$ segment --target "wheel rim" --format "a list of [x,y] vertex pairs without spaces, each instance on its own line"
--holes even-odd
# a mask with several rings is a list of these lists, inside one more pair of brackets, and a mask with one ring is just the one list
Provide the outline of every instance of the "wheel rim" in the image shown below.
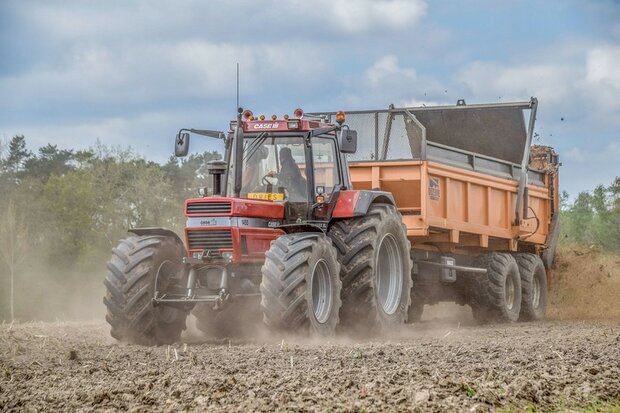
[[515,290],[514,283],[512,278],[509,274],[506,279],[505,292],[506,302],[506,306],[508,310],[512,310],[513,306],[514,306],[515,296]]
[[540,292],[541,288],[540,285],[540,281],[536,275],[533,279],[533,293],[532,302],[533,308],[538,308],[540,303]]
[[377,294],[381,307],[385,313],[390,315],[395,313],[399,306],[401,297],[403,280],[401,252],[395,239],[392,234],[386,234],[381,241],[378,254],[376,276]]
[[[162,285],[162,279],[169,279],[173,277],[175,273],[175,266],[173,262],[169,260],[164,260],[160,265],[157,272],[155,280],[155,290],[159,292],[159,293],[163,293],[167,285]],[[165,323],[170,323],[174,321],[176,317],[176,309],[172,307],[164,305],[156,306],[156,310],[159,316],[159,319]]]
[[312,274],[312,303],[314,318],[321,324],[325,323],[329,318],[332,306],[332,289],[330,273],[327,263],[324,259],[320,259],[314,266]]

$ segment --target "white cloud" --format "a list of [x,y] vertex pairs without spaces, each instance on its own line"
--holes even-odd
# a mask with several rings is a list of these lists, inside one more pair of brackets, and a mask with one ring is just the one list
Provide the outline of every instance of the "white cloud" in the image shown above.
[[365,76],[372,86],[376,87],[382,84],[383,82],[391,80],[405,81],[415,80],[416,76],[415,70],[408,68],[403,68],[399,66],[397,57],[393,55],[388,55],[380,58],[369,68],[365,71]]
[[[310,83],[319,81],[327,74],[327,63],[321,57],[325,53],[317,46],[294,47],[290,44],[271,44],[257,45],[217,44],[202,40],[185,40],[175,43],[135,43],[112,48],[101,46],[76,47],[61,64],[37,68],[12,77],[0,77],[0,88],[14,99],[3,104],[19,105],[34,101],[44,102],[71,101],[83,104],[144,104],[174,98],[203,98],[208,99],[233,96],[235,89],[235,64],[239,61],[243,73],[249,80],[243,82],[244,92],[249,93],[268,90],[270,83],[298,83],[300,78]],[[290,64],[308,59],[314,64]]]
[[456,76],[456,80],[466,86],[472,95],[491,101],[527,100],[531,96],[535,96],[549,104],[553,104],[565,101],[574,91],[574,87],[581,75],[582,68],[560,63],[535,63],[510,66],[495,62],[475,62],[470,64]]
[[306,5],[311,5],[322,12],[337,29],[348,32],[357,33],[367,31],[373,31],[379,28],[384,28],[392,30],[402,30],[412,25],[425,15],[427,7],[423,1],[417,0],[320,0],[318,4],[323,4],[323,7],[316,7],[316,3],[304,1]]

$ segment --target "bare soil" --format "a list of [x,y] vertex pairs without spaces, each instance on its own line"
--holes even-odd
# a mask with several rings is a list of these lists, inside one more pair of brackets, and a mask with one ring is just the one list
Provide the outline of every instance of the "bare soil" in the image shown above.
[[29,410],[83,410],[177,411],[183,410],[234,411],[318,411],[333,410],[344,411],[379,410],[402,411],[476,411],[521,409],[536,407],[545,411],[585,405],[603,401],[620,408],[620,323],[609,321],[555,321],[482,326],[475,326],[463,318],[446,316],[409,326],[387,339],[358,341],[342,338],[330,342],[314,343],[299,339],[271,339],[213,342],[188,334],[184,343],[172,346],[146,347],[118,343],[109,337],[108,327],[102,323],[30,323],[0,326],[0,411]]

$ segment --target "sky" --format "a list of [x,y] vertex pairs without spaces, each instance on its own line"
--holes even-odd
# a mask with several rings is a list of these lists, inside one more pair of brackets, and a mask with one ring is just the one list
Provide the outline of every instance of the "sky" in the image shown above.
[[[535,95],[539,100],[537,123],[538,143],[550,145],[561,153],[561,186],[572,195],[620,177],[620,2],[589,0],[506,1],[342,0],[239,0],[31,1],[0,0],[0,141],[6,142],[16,134],[24,134],[32,151],[51,142],[62,148],[87,149],[98,141],[111,146],[131,147],[147,159],[163,162],[172,154],[173,137],[181,127],[224,129],[235,115],[236,62],[241,65],[240,104],[256,113],[284,115],[301,106],[306,112],[382,108],[392,105],[453,104],[461,98],[470,103],[524,101]],[[214,141],[194,139],[192,151],[218,149]]]

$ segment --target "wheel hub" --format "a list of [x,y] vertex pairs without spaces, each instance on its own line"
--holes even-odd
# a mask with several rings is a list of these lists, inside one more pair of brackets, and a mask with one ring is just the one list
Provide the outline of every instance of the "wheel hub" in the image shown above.
[[319,323],[324,324],[329,318],[333,302],[332,291],[332,287],[330,273],[327,263],[324,259],[320,259],[315,265],[313,269],[311,281],[312,287],[312,306],[314,316]]
[[381,240],[378,253],[376,273],[376,280],[377,296],[382,309],[386,313],[390,315],[395,313],[399,307],[402,292],[403,276],[403,266],[401,252],[395,239],[392,234],[386,234]]
[[533,279],[532,304],[533,308],[538,308],[540,304],[540,293],[541,289],[540,285],[540,281],[536,275]]
[[512,277],[509,275],[506,279],[505,292],[506,306],[508,310],[512,310],[513,307],[515,303],[515,292],[514,283]]

